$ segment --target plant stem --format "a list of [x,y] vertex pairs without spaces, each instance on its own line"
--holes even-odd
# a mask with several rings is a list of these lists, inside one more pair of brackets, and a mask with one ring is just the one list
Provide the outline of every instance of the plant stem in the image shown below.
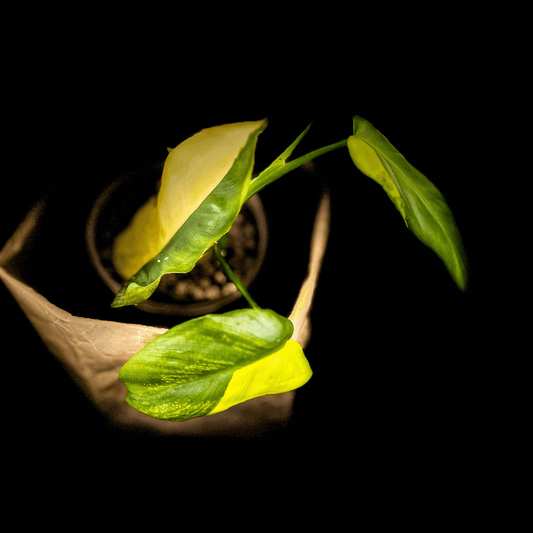
[[218,241],[214,247],[216,255],[218,260],[222,266],[228,277],[236,286],[241,293],[245,298],[253,309],[260,309],[259,305],[255,302],[237,275],[233,272],[231,268],[223,256],[222,251],[219,246]]
[[320,148],[287,163],[281,160],[278,160],[266,169],[253,180],[251,182],[248,191],[246,201],[265,187],[278,179],[287,173],[319,156],[329,152],[347,146],[347,139],[343,139],[342,141]]

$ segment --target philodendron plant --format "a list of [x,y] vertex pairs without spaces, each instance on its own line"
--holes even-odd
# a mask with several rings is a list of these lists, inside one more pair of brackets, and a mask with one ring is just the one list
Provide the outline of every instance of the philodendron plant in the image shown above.
[[177,421],[218,413],[246,400],[266,394],[282,393],[300,387],[310,379],[312,371],[300,345],[291,338],[294,329],[291,321],[272,310],[260,308],[223,258],[225,253],[219,242],[230,229],[244,203],[256,193],[288,172],[327,152],[345,148],[358,169],[381,185],[398,210],[410,231],[441,258],[457,286],[463,291],[466,285],[466,265],[460,237],[451,212],[439,190],[406,160],[379,131],[363,118],[354,116],[352,136],[289,161],[289,157],[309,130],[310,124],[273,163],[252,179],[255,151],[258,137],[268,124],[266,120],[230,124],[204,129],[170,150],[164,166],[161,185],[156,201],[151,199],[139,209],[129,226],[116,238],[113,257],[115,268],[126,281],[112,303],[112,308],[140,303],[151,296],[165,273],[189,273],[205,252],[213,246],[218,259],[227,274],[246,299],[251,307],[220,314],[210,314],[181,323],[148,344],[122,367],[119,377],[128,387],[127,402],[137,410],[156,418]]

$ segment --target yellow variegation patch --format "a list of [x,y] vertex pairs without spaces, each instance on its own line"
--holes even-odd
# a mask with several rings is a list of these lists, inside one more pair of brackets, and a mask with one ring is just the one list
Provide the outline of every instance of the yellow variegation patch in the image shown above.
[[312,370],[299,343],[290,339],[281,349],[274,353],[249,365],[235,371],[221,400],[209,414],[215,414],[247,400],[267,394],[276,394],[286,392],[303,386],[312,377]]
[[350,155],[353,161],[359,170],[382,186],[385,191],[402,215],[407,225],[403,200],[398,189],[373,148],[363,141],[354,136],[349,136],[347,145]]
[[157,198],[154,196],[140,208],[134,216],[130,224],[117,238],[114,245],[113,254],[113,262],[116,270],[124,279],[128,279],[132,276],[145,264],[158,254],[165,244],[164,234],[160,226],[157,207]]

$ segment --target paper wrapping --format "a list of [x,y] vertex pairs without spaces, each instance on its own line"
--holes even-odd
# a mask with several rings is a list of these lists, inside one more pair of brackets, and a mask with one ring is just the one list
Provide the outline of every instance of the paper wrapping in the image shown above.
[[[63,363],[75,381],[99,410],[114,424],[169,434],[195,435],[234,434],[263,429],[271,423],[283,423],[291,416],[295,391],[274,395],[268,395],[246,401],[218,414],[177,422],[158,420],[135,410],[125,402],[127,391],[125,384],[118,379],[120,368],[148,343],[165,332],[165,328],[123,323],[75,316],[56,306],[17,278],[17,272],[12,271],[5,265],[24,249],[33,233],[46,206],[44,201],[40,201],[31,209],[15,232],[0,252],[0,277],[19,305],[51,353]],[[302,286],[289,318],[294,323],[294,333],[292,338],[305,347],[310,337],[310,310],[329,234],[330,201],[328,195],[324,195],[316,215],[312,236],[308,274]]]

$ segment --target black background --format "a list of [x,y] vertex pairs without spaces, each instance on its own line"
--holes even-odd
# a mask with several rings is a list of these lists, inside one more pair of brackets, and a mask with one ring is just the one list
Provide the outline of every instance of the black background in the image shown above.
[[[45,348],[5,288],[1,287],[4,395],[1,409],[6,461],[14,509],[24,509],[53,494],[54,501],[42,518],[57,519],[68,508],[83,516],[167,518],[204,521],[215,507],[218,524],[237,521],[247,512],[255,519],[247,527],[270,521],[307,524],[325,516],[332,527],[349,524],[368,531],[387,523],[451,524],[499,515],[509,524],[520,521],[516,479],[530,467],[530,456],[522,455],[529,390],[525,389],[520,319],[525,318],[525,262],[527,210],[519,208],[525,193],[527,146],[518,128],[524,115],[525,62],[523,16],[489,3],[482,13],[433,5],[431,14],[403,7],[348,12],[335,8],[304,11],[260,3],[244,12],[227,8],[130,8],[126,11],[40,8],[12,14],[4,34],[2,61],[2,243],[8,238],[32,204],[48,191],[65,198],[64,215],[75,216],[58,235],[48,265],[34,265],[52,277],[65,268],[55,250],[82,250],[84,216],[95,193],[116,176],[153,160],[199,129],[222,123],[269,118],[269,126],[259,139],[256,167],[265,167],[314,119],[299,154],[349,136],[353,113],[367,118],[444,193],[461,231],[470,264],[470,286],[465,294],[456,289],[441,263],[407,231],[400,217],[378,186],[357,172],[343,150],[316,159],[314,183],[285,193],[282,181],[272,186],[268,197],[279,202],[280,219],[313,201],[321,185],[327,185],[332,195],[332,233],[313,309],[313,338],[306,352],[315,375],[297,394],[292,422],[270,433],[244,438],[161,438],[113,427],[96,411]],[[291,241],[278,256],[279,276],[291,276]],[[254,296],[275,302],[276,279],[268,279]]]

